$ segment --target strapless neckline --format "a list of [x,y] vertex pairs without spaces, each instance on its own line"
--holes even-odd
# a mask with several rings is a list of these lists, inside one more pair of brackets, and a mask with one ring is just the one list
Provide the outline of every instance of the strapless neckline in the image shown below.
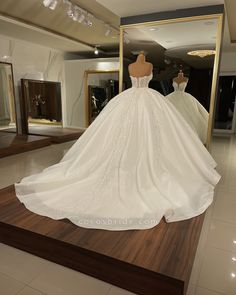
[[130,75],[131,78],[141,78],[150,77],[154,74],[152,73],[151,73],[148,75],[138,77]]
[[179,91],[184,92],[188,82],[189,81],[178,83],[174,81],[173,80],[172,86],[173,84],[174,91]]
[[130,75],[130,78],[132,83],[132,87],[137,88],[147,88],[149,83],[153,76],[153,73],[152,73],[149,75],[139,77],[135,77]]

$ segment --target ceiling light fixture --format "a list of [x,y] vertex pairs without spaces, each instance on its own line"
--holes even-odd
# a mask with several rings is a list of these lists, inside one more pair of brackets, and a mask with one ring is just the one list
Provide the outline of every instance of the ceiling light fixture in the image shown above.
[[112,30],[111,30],[110,26],[107,26],[107,27],[105,34],[106,38],[107,37],[111,34]]
[[79,23],[83,23],[84,19],[85,21],[85,16],[83,12],[80,10],[80,14],[78,18],[78,21]]
[[96,46],[94,49],[94,54],[97,55],[99,54],[99,52]]
[[44,0],[43,3],[44,6],[52,10],[54,10],[56,8],[58,1],[56,0]]
[[79,13],[79,9],[76,5],[74,8],[73,15],[72,17],[73,21],[78,21]]
[[124,41],[127,45],[128,43],[129,45],[130,41],[126,34],[124,34]]
[[[66,10],[66,14],[76,22],[76,21],[88,27],[92,27],[93,26],[93,22],[92,18],[94,18],[94,16],[86,10],[80,7],[76,4],[69,0],[60,0],[60,1],[67,6]],[[59,0],[42,0],[44,6],[53,10],[55,9],[59,1]],[[105,25],[107,29],[105,35],[105,36],[109,36],[111,34],[112,30],[110,25],[105,23],[101,20],[101,19],[97,18],[96,19],[101,22]]]
[[208,56],[215,55],[216,51],[215,50],[211,50],[205,49],[207,50],[198,50],[187,52],[188,55],[193,56],[197,56],[201,58],[207,57]]

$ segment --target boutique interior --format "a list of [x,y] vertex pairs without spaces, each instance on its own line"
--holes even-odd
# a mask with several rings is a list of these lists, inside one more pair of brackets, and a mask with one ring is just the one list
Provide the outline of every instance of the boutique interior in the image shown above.
[[[181,0],[177,1],[133,0],[1,0],[0,5],[0,295],[132,295],[236,295],[236,111],[235,107],[236,95],[236,0]],[[91,175],[98,168],[92,160],[101,157],[100,150],[109,158],[109,149],[111,141],[118,156],[120,146],[116,138],[125,128],[129,134],[128,142],[132,142],[132,113],[124,106],[121,116],[126,125],[112,130],[113,122],[121,122],[111,107],[121,108],[117,102],[122,93],[132,93],[120,99],[120,104],[127,99],[134,100],[136,93],[143,93],[147,77],[149,84],[146,100],[157,92],[168,107],[170,118],[164,117],[167,112],[160,102],[160,118],[156,119],[156,136],[142,146],[159,142],[156,151],[171,150],[159,128],[168,131],[164,125],[169,124],[178,129],[173,137],[173,150],[181,145],[183,152],[178,169],[186,189],[194,192],[194,186],[181,171],[181,161],[191,157],[190,166],[197,170],[202,159],[198,158],[197,146],[207,151],[217,164],[216,170],[222,178],[213,184],[214,196],[208,206],[198,214],[170,222],[163,217],[157,225],[147,228],[108,230],[104,227],[93,227],[79,226],[69,218],[51,218],[30,208],[30,202],[22,201],[16,192],[20,193],[19,184],[23,178],[28,186],[28,198],[32,196],[30,184],[35,180],[29,177],[67,161],[66,155],[74,154],[77,141],[82,143],[78,150],[78,158],[86,153]],[[132,75],[129,66],[139,61],[152,63],[152,74]],[[145,129],[145,138],[151,137],[148,128],[154,128],[150,120],[149,125],[138,124],[137,129]],[[143,101],[137,94],[137,108],[141,119],[147,114],[140,111]],[[35,184],[38,189],[46,180],[54,184],[49,173],[47,179]],[[189,131],[189,143],[182,141],[185,130]],[[208,164],[204,164],[205,174],[210,174]],[[140,190],[148,189],[144,180]],[[153,153],[153,162],[161,160]],[[171,118],[179,118],[175,125]],[[100,144],[95,140],[97,136],[101,139]],[[42,192],[35,192],[34,199]],[[194,150],[188,147],[196,143]],[[199,197],[203,192],[198,188]]]

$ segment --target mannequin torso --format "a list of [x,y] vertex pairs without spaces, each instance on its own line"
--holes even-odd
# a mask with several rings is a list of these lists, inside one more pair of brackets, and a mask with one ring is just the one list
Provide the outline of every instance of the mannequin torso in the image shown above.
[[137,60],[133,63],[131,63],[128,67],[128,69],[130,76],[135,77],[141,77],[148,76],[152,73],[153,67],[153,65],[145,60],[145,55],[142,53],[140,53],[137,58]]
[[183,83],[181,82],[186,82],[187,83],[188,82],[188,78],[184,76],[184,74],[181,69],[180,72],[179,71],[178,76],[173,79],[173,83],[174,82],[178,84]]

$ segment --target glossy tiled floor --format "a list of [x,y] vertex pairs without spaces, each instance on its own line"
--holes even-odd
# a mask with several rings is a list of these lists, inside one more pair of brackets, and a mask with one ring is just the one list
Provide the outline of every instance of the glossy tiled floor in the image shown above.
[[[218,170],[223,177],[217,188],[214,202],[207,212],[200,240],[187,294],[188,295],[236,295],[236,137],[215,137],[211,152],[218,163]],[[133,295],[131,293],[85,275],[42,259],[19,250],[0,244],[0,295],[40,295],[44,294],[55,295]],[[1,159],[0,160],[0,188],[7,186],[19,180],[23,177],[42,170],[42,169],[59,161],[62,156],[71,145],[73,143],[65,143],[58,145],[50,146],[42,149]]]

